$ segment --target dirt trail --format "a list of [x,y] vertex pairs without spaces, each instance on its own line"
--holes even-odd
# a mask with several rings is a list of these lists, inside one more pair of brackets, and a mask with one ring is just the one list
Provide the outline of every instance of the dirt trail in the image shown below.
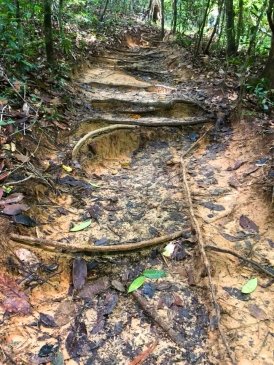
[[[170,46],[163,44],[159,48],[157,36],[149,42],[135,43],[131,36],[121,49],[107,51],[75,71],[73,87],[78,94],[77,123],[74,130],[56,154],[47,155],[53,167],[70,162],[67,154],[83,136],[93,130],[117,123],[138,124],[137,130],[119,130],[89,141],[82,146],[73,165],[73,172],[58,174],[58,195],[50,188],[35,187],[36,199],[30,212],[41,225],[32,229],[20,228],[18,233],[37,236],[69,244],[110,245],[137,242],[186,229],[186,235],[175,241],[174,259],[162,259],[160,247],[123,256],[87,257],[89,290],[72,292],[69,257],[35,251],[38,257],[49,264],[58,263],[59,267],[52,278],[31,290],[30,296],[34,311],[32,316],[7,319],[2,338],[9,346],[17,364],[42,363],[37,356],[43,345],[58,345],[66,364],[128,364],[151,345],[155,345],[142,364],[228,364],[227,355],[214,324],[215,320],[202,261],[195,245],[195,238],[190,232],[191,226],[188,207],[182,182],[180,157],[203,133],[202,122],[210,122],[212,117],[199,102],[178,93],[174,79],[179,76],[171,72],[169,66],[174,58]],[[271,241],[269,208],[262,198],[252,196],[252,188],[244,184],[232,187],[229,180],[235,171],[227,169],[240,158],[241,151],[250,158],[245,146],[240,151],[237,139],[243,132],[240,125],[236,131],[228,127],[222,131],[221,142],[211,142],[205,138],[200,147],[189,159],[188,170],[195,206],[207,243],[236,250],[244,255],[253,252],[260,261],[269,266],[273,261],[267,251]],[[222,312],[221,322],[229,344],[239,364],[271,364],[271,346],[273,331],[271,324],[271,287],[263,288],[268,280],[229,256],[209,253],[213,269],[213,278]],[[163,269],[168,275],[156,281],[148,280],[139,293],[157,317],[140,308],[137,297],[125,293],[125,288],[145,269]],[[255,276],[260,277],[258,290],[250,295],[241,294],[240,289],[245,280]],[[247,215],[259,225],[259,232],[244,232],[239,225],[240,215]],[[92,218],[92,225],[86,229],[78,232],[70,232],[71,225]],[[37,325],[40,312],[53,316],[56,326],[52,328],[44,323]],[[253,163],[250,159],[240,167],[238,180],[243,179]],[[187,70],[181,73],[186,82],[191,76]],[[193,124],[182,127],[177,124]]]

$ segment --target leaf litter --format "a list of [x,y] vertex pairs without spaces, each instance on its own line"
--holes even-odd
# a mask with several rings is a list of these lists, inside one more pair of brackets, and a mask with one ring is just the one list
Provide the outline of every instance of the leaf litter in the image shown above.
[[[45,308],[40,311],[45,324],[53,324],[52,318],[57,325],[66,326],[61,329],[67,336],[60,353],[60,361],[69,356],[81,364],[84,359],[95,364],[110,363],[122,363],[126,360],[138,359],[138,354],[145,353],[147,346],[157,338],[159,345],[153,350],[155,357],[148,353],[147,363],[169,364],[182,361],[189,364],[200,363],[209,363],[208,352],[218,357],[220,355],[208,341],[209,316],[204,284],[206,279],[201,276],[198,286],[189,288],[184,265],[194,263],[192,248],[189,255],[181,254],[177,256],[187,262],[176,262],[176,258],[171,255],[168,261],[168,269],[164,267],[156,248],[148,258],[138,254],[129,259],[119,259],[112,257],[110,262],[100,261],[98,265],[87,265],[87,271],[82,260],[73,261],[74,269],[70,280],[71,268],[62,268],[61,273],[53,281],[59,290],[52,292],[53,288],[44,286],[35,290],[34,295],[47,305],[36,304]],[[173,139],[178,137],[178,130],[156,135],[162,141],[156,143],[154,138],[143,139],[138,148],[134,150],[130,164],[124,160],[124,153],[117,154],[122,162],[112,161],[103,165],[86,162],[87,172],[93,181],[99,182],[101,189],[87,199],[79,189],[96,190],[88,188],[83,180],[68,177],[64,184],[59,178],[60,185],[70,186],[73,207],[77,206],[79,210],[78,219],[69,212],[64,218],[67,222],[72,221],[84,222],[90,217],[96,221],[92,227],[73,233],[79,243],[84,242],[91,244],[107,236],[110,243],[118,243],[122,241],[136,242],[140,236],[147,238],[155,235],[155,230],[152,235],[148,228],[157,223],[155,229],[161,233],[175,230],[183,224],[188,226],[187,212],[181,209],[182,195],[178,193],[181,181],[170,177],[177,171],[170,165],[164,163],[172,157],[171,150],[181,147],[184,142],[184,137],[176,144]],[[129,295],[123,291],[134,277],[142,274],[148,267],[158,267],[154,270],[169,272],[167,278],[145,284],[139,292],[143,293],[152,309],[159,305],[163,316],[170,327],[183,341],[179,349],[155,323],[155,318],[141,310]],[[42,226],[40,231],[54,239],[63,237],[65,229],[57,230],[61,225],[54,211],[50,210],[47,214],[43,211],[43,218],[50,218],[49,223]],[[221,266],[223,270],[217,279],[229,282],[229,291],[235,287],[242,296],[251,297],[241,293],[241,286],[234,275],[224,275],[225,264]],[[55,346],[46,345],[43,355],[49,356],[52,360],[56,353]],[[207,169],[202,185],[207,186],[216,182]],[[89,217],[87,208],[93,204],[100,204],[101,212],[92,211]],[[47,336],[52,337],[52,331],[57,331],[56,327],[44,326]],[[255,231],[251,222],[245,223],[243,229],[251,233]],[[220,297],[225,302],[234,303],[220,291]],[[213,204],[226,207],[225,203],[217,198]],[[75,283],[78,293],[69,290],[71,282]],[[39,215],[33,215],[37,221],[48,222]],[[78,295],[77,303],[73,303],[70,295]],[[70,208],[61,195],[59,202]],[[258,291],[254,290],[252,297],[258,300]],[[32,341],[36,339],[36,334],[30,330]],[[218,274],[220,261],[215,257]],[[69,243],[72,237],[68,235],[64,240]],[[233,237],[237,237],[237,232],[228,232]],[[109,137],[110,146],[116,143]],[[233,297],[237,306],[240,300]],[[127,340],[121,343],[120,335]],[[151,159],[155,163],[151,169]],[[177,247],[185,247],[176,242]],[[113,199],[109,201],[111,191]],[[156,151],[161,148],[161,155]],[[106,226],[111,224],[111,231]],[[130,189],[135,191],[130,195]],[[41,354],[36,347],[37,354]],[[149,209],[144,209],[145,204]]]

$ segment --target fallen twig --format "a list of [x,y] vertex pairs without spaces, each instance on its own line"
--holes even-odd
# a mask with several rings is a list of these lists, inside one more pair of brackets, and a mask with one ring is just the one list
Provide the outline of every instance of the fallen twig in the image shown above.
[[255,354],[252,359],[253,360],[254,360],[258,357],[262,350],[265,345],[266,345],[269,335],[272,335],[273,336],[270,331],[268,331],[265,336],[263,341],[259,349]]
[[209,284],[209,288],[211,296],[211,300],[216,316],[218,329],[223,343],[225,347],[232,364],[236,365],[233,355],[230,348],[220,324],[220,311],[216,296],[215,290],[212,279],[211,272],[211,267],[205,251],[205,247],[203,235],[198,221],[196,217],[194,212],[190,189],[187,181],[186,172],[186,166],[185,161],[181,158],[182,175],[183,181],[183,185],[189,207],[190,217],[192,224],[194,230],[195,230],[197,237],[197,241],[200,253],[202,257],[206,270],[208,278]]
[[182,344],[183,338],[181,338],[180,334],[173,330],[171,327],[170,323],[165,321],[164,319],[160,317],[159,313],[153,308],[151,306],[148,301],[144,298],[136,291],[131,294],[141,307],[153,320],[156,323],[161,327],[171,340],[179,346],[183,345]]
[[72,158],[75,159],[84,143],[86,143],[87,140],[96,138],[104,134],[110,133],[117,130],[124,129],[136,129],[137,127],[133,125],[127,125],[115,124],[115,125],[102,128],[92,131],[87,134],[79,140],[73,149],[72,154]]
[[35,178],[35,175],[31,174],[32,175],[29,175],[21,180],[15,181],[13,181],[5,183],[6,186],[11,186],[20,184],[29,180],[32,178]]
[[139,250],[159,245],[180,238],[190,230],[183,230],[174,233],[170,235],[161,236],[156,238],[135,243],[127,243],[118,245],[100,246],[93,246],[89,245],[77,246],[56,241],[40,238],[19,235],[15,234],[11,234],[10,237],[12,240],[28,246],[37,246],[40,248],[58,253],[58,251],[69,253],[81,253],[85,254],[108,253],[121,253],[131,251]]

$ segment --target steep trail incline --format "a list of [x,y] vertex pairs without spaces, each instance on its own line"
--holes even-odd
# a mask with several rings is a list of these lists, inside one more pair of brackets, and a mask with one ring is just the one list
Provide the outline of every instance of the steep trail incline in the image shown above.
[[[133,37],[126,34],[122,48],[110,48],[75,70],[71,90],[77,95],[72,118],[72,132],[60,135],[60,145],[56,151],[41,157],[51,162],[46,177],[51,185],[28,184],[25,190],[36,191],[31,206],[31,214],[40,224],[34,228],[18,227],[14,233],[54,242],[57,246],[52,253],[33,248],[38,261],[56,264],[59,270],[29,291],[34,314],[20,318],[11,318],[0,336],[10,346],[17,362],[19,351],[23,360],[16,363],[43,363],[40,349],[49,344],[57,346],[66,364],[119,364],[132,365],[142,363],[137,359],[140,354],[144,365],[201,364],[225,364],[230,362],[216,327],[216,316],[212,308],[207,275],[192,226],[188,201],[182,178],[181,156],[202,136],[199,148],[188,160],[188,177],[197,216],[207,243],[234,250],[240,247],[240,253],[247,254],[241,245],[259,245],[258,232],[239,233],[237,201],[241,199],[244,209],[241,214],[249,215],[254,206],[268,218],[267,206],[254,198],[253,207],[249,206],[237,188],[228,183],[232,169],[226,169],[239,157],[234,151],[237,146],[233,140],[233,131],[229,126],[223,129],[220,141],[210,141],[210,132],[204,136],[206,128],[213,126],[213,114],[189,93],[184,95],[176,86],[176,80],[190,81],[192,76],[188,69],[174,70],[172,66],[177,56],[169,45],[160,41],[157,32]],[[209,253],[212,264],[212,274],[218,302],[222,311],[221,324],[232,351],[241,365],[247,365],[255,355],[257,363],[266,365],[271,348],[269,342],[257,351],[270,325],[267,299],[269,292],[260,288],[253,296],[244,296],[240,291],[243,282],[256,272],[240,265],[238,260]],[[104,247],[134,243],[180,232],[184,233],[172,241],[174,251],[168,259],[161,254],[165,245],[124,255],[81,255],[87,263],[87,280],[82,289],[75,289],[75,267],[81,258],[73,256],[74,275],[71,279],[70,256],[59,251],[57,243],[71,247]],[[146,269],[165,270],[166,276],[157,280],[147,280],[138,292],[127,294],[127,287]],[[253,328],[253,322],[246,304],[249,298],[259,319],[262,332],[256,337],[253,330],[244,331],[245,320]],[[270,237],[268,221],[261,219],[260,224],[263,228],[263,241]],[[70,227],[91,219],[91,224],[85,229],[73,232]],[[53,327],[45,320],[36,320],[42,313],[49,315],[54,322]],[[84,137],[104,128],[102,135],[80,142]],[[260,245],[260,258],[269,266],[264,249]],[[252,339],[256,345],[255,353],[249,344]],[[237,309],[245,314],[239,318],[235,315]],[[251,192],[245,191],[247,201]],[[41,275],[41,266],[35,273]],[[53,182],[58,191],[52,190]],[[124,127],[115,129],[116,124]],[[49,351],[49,364],[52,359]]]

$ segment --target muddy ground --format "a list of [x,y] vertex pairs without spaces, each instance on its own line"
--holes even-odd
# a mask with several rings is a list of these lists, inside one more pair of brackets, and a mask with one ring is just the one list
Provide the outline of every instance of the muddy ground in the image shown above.
[[[72,132],[62,132],[57,136],[56,147],[39,145],[35,155],[46,180],[32,179],[16,188],[16,192],[24,192],[26,203],[31,207],[27,214],[37,223],[34,228],[13,224],[12,233],[40,238],[77,247],[131,244],[184,230],[184,234],[174,241],[175,251],[168,259],[161,254],[166,244],[127,254],[76,254],[52,252],[10,241],[7,246],[21,260],[19,265],[10,252],[3,261],[10,264],[6,270],[17,275],[31,304],[31,314],[23,316],[2,314],[0,333],[3,364],[209,364],[229,364],[230,360],[218,331],[216,315],[212,306],[208,279],[193,230],[186,193],[183,187],[181,157],[201,137],[199,144],[186,156],[187,176],[196,215],[206,243],[234,251],[258,262],[273,273],[273,238],[270,200],[262,187],[268,156],[268,140],[257,121],[243,114],[238,120],[223,121],[216,129],[212,115],[219,107],[225,115],[229,106],[224,101],[235,101],[235,91],[218,83],[220,74],[197,73],[193,70],[186,52],[166,42],[160,42],[157,33],[136,38],[126,37],[123,46],[106,50],[99,56],[75,69],[70,89],[75,95],[74,111],[70,111]],[[236,364],[273,364],[273,288],[269,277],[230,255],[208,251],[214,287],[221,312],[220,324]],[[71,159],[71,153],[77,142],[87,133],[114,124],[137,125],[136,129],[118,130],[87,141]],[[128,285],[146,269],[165,270],[166,276],[157,280],[149,280],[134,294],[127,294]],[[81,263],[80,256],[87,264],[87,279],[82,288],[75,289],[75,271],[72,278],[72,267]],[[247,279],[258,277],[258,286],[252,294],[242,294],[241,289]],[[89,227],[78,232],[70,232],[71,226],[92,219]]]

